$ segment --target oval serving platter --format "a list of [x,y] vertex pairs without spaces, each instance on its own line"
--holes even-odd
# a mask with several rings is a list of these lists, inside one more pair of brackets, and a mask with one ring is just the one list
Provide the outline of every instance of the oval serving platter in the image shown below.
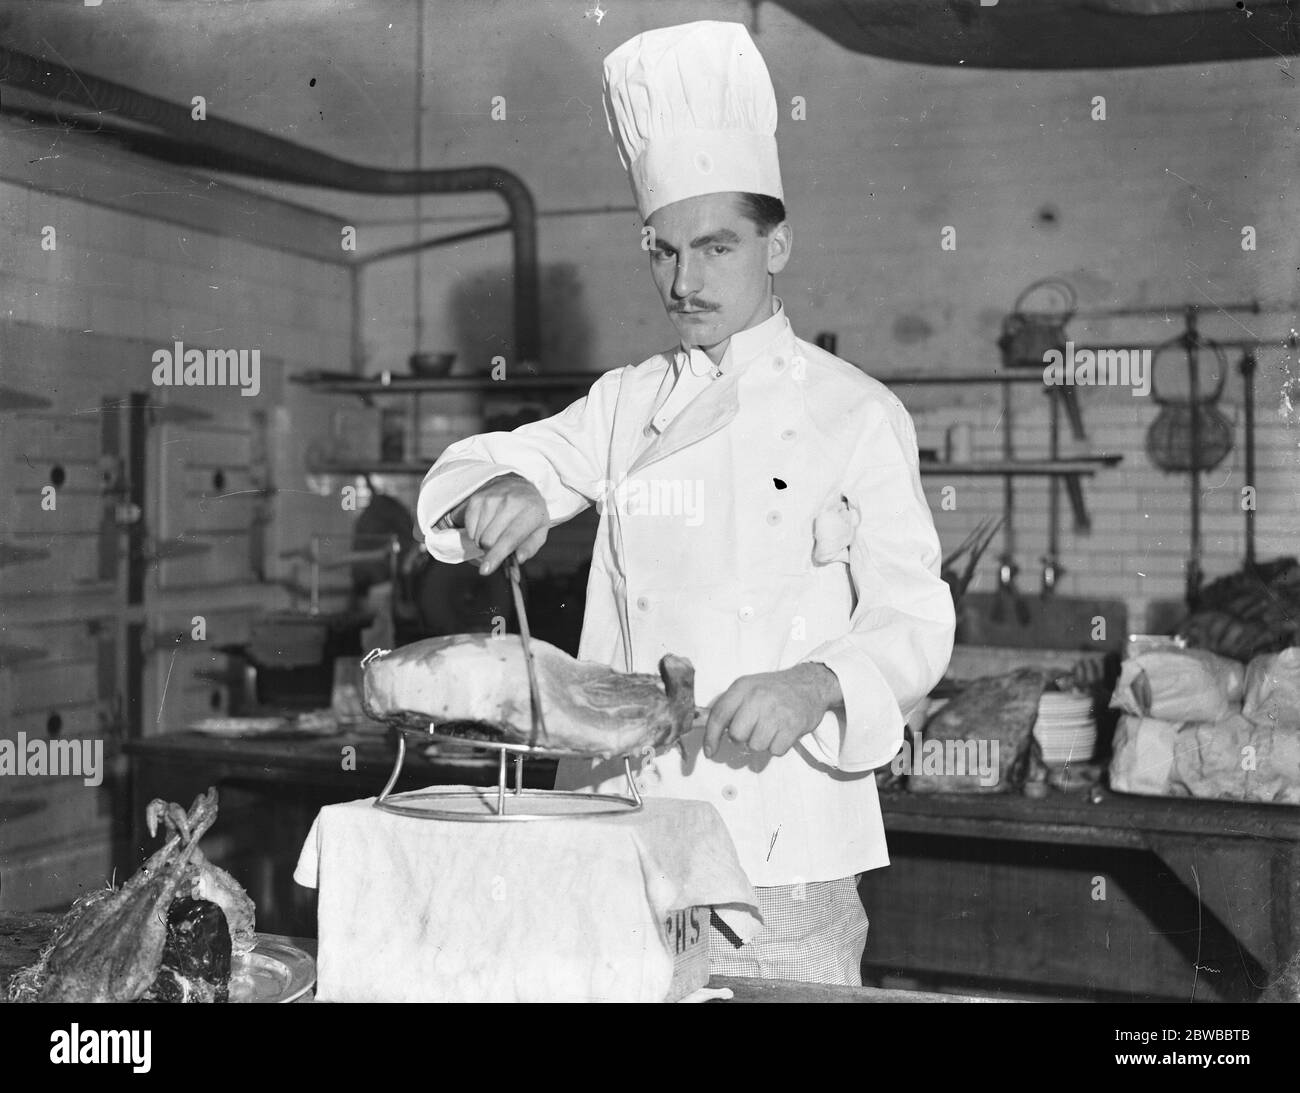
[[315,961],[307,952],[279,939],[259,934],[253,951],[232,960],[230,1003],[290,1003],[300,998],[314,986],[316,976]]

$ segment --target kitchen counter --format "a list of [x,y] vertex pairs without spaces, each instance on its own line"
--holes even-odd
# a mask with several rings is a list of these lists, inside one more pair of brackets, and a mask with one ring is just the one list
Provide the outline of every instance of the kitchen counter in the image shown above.
[[923,794],[900,791],[881,791],[880,798],[889,830],[967,835],[980,838],[1029,837],[1033,840],[1150,849],[1164,836],[1190,836],[1238,841],[1260,839],[1289,844],[1300,842],[1300,806],[1121,794],[1099,789],[1067,792],[1052,791],[1039,800],[1019,794],[983,794],[969,793]]
[[[714,976],[709,983],[710,988],[730,988],[734,994],[732,1001],[746,1003],[892,1003],[988,1001],[967,996],[862,987],[848,987],[779,980],[761,980]],[[0,912],[0,1003],[4,1000],[8,981],[15,972],[35,960],[48,939],[59,916],[41,913],[20,914]],[[315,955],[316,942],[312,939],[267,935],[273,939],[286,942]]]
[[1033,799],[1014,794],[918,794],[895,791],[880,794],[893,865],[863,879],[862,894],[873,925],[866,971],[936,983],[1023,984],[1038,992],[1077,997],[1249,999],[1279,974],[1300,947],[1300,807],[1080,790]]

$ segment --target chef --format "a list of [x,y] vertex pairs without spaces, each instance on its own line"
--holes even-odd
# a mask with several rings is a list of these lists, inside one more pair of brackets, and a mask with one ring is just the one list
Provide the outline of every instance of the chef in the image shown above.
[[[920,481],[914,424],[897,397],[862,371],[797,337],[772,284],[792,255],[775,139],[777,103],[765,64],[743,25],[699,22],[642,33],[613,51],[604,63],[606,115],[645,227],[651,275],[678,338],[674,348],[602,374],[582,398],[549,419],[463,440],[446,449],[422,482],[416,519],[430,553],[444,563],[478,559],[481,573],[492,573],[514,552],[522,562],[537,552],[551,528],[594,504],[599,512],[579,656],[629,672],[655,673],[664,653],[686,655],[696,666],[697,703],[711,707],[706,727],[688,736],[683,750],[643,757],[638,780],[645,795],[707,800],[721,813],[759,900],[765,928],[743,945],[716,916],[710,931],[712,972],[858,985],[868,924],[857,889],[859,874],[889,864],[873,772],[898,753],[906,717],[943,675],[951,653],[955,612],[939,574],[940,548]],[[556,787],[616,790],[622,765],[585,761],[562,762]]]

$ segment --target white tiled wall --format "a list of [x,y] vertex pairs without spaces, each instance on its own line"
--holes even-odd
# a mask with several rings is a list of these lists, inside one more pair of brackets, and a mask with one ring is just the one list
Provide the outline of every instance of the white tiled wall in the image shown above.
[[[263,411],[273,423],[272,480],[277,489],[270,535],[271,576],[289,576],[292,563],[279,555],[302,548],[314,532],[348,542],[353,515],[343,510],[336,487],[329,497],[311,491],[302,462],[309,441],[326,436],[338,402],[284,381],[284,374],[309,368],[350,368],[352,283],[348,269],[315,239],[337,238],[334,221],[220,185],[202,186],[190,216],[149,195],[187,191],[192,178],[73,137],[62,140],[56,164],[41,164],[42,145],[14,123],[0,120],[0,327],[0,346],[62,345],[45,361],[0,359],[0,384],[49,399],[51,415],[98,411],[102,398],[148,387],[151,351],[183,340],[188,346],[260,349],[264,360],[262,393],[257,398],[233,398],[235,415]],[[64,734],[95,735],[95,713],[71,685],[96,667],[84,637],[86,597],[94,595],[94,555],[69,539],[52,538],[45,545],[54,559],[41,580],[23,579],[23,565],[0,567],[0,632],[7,644],[40,646],[45,658],[32,663],[0,664],[0,736],[13,737],[16,726],[43,733],[47,710],[64,708]],[[6,823],[0,839],[0,908],[21,909],[61,905],[107,878],[111,870],[114,815],[112,772],[100,791],[68,778],[7,779],[0,792],[34,805]],[[95,540],[99,515],[96,427],[87,453],[68,451],[56,422],[42,432],[40,415],[0,414],[0,429],[34,447],[22,454],[6,446],[6,461],[23,454],[31,463],[68,458],[71,473],[87,475],[91,485],[70,487],[62,499],[82,538]],[[205,701],[212,686],[190,674],[209,654],[188,652],[160,684],[161,694],[145,693],[147,733],[184,727],[189,691]],[[286,591],[273,583],[236,591],[211,582],[176,600],[206,615],[243,617],[290,603]],[[30,523],[8,462],[0,540]],[[247,449],[248,422],[228,418],[231,451]],[[233,541],[251,509],[231,505]],[[187,389],[178,401],[204,409],[204,391]],[[156,605],[163,597],[151,568],[146,601]],[[112,349],[99,372],[90,345]],[[54,250],[40,247],[45,227],[54,228]],[[247,475],[248,467],[230,465],[231,481]],[[154,533],[166,522],[156,511],[148,524]],[[169,435],[185,441],[185,428],[168,425]],[[209,431],[210,444],[221,448],[219,428]]]
[[[795,238],[793,258],[776,283],[797,332],[810,340],[821,330],[837,332],[839,353],[873,374],[992,371],[997,365],[999,324],[1022,288],[1049,273],[1068,277],[1085,309],[1173,304],[1172,319],[1075,322],[1070,331],[1078,342],[1162,341],[1179,332],[1179,304],[1199,303],[1206,332],[1227,338],[1256,332],[1271,339],[1300,324],[1293,307],[1257,316],[1216,312],[1219,303],[1256,299],[1281,303],[1300,295],[1300,190],[1295,185],[1294,83],[1274,60],[1107,71],[1020,72],[907,65],[854,54],[766,4],[757,38],[775,83],[783,180]],[[644,359],[674,338],[650,283],[629,193],[599,109],[598,62],[587,26],[546,24],[551,49],[521,56],[510,33],[489,40],[471,78],[449,59],[456,39],[435,43],[427,102],[467,112],[458,131],[445,127],[447,154],[515,169],[538,196],[543,283],[556,285],[543,312],[545,368],[600,371]],[[1124,455],[1122,468],[1100,471],[1085,487],[1095,522],[1091,534],[1074,534],[1063,503],[1063,593],[1124,595],[1136,622],[1151,599],[1180,598],[1188,543],[1188,481],[1149,466],[1143,439],[1156,410],[1152,400],[1089,390],[1080,394],[1094,447]],[[466,282],[503,275],[510,265],[506,240],[492,237],[429,255],[424,266],[426,341],[439,340],[482,368],[490,346],[509,334],[509,286],[466,299]],[[1258,556],[1264,558],[1300,550],[1300,419],[1278,415],[1284,371],[1300,377],[1300,361],[1274,348],[1261,353],[1257,384]],[[1205,481],[1203,566],[1209,579],[1237,568],[1243,551],[1241,386],[1234,353],[1224,401],[1237,418],[1236,451]],[[997,388],[898,388],[917,418],[923,446],[940,448],[947,423],[969,419],[989,454],[997,454]],[[364,331],[367,359],[398,360],[410,341],[410,269],[395,261],[365,286],[366,312],[387,317]],[[942,539],[953,548],[982,513],[1001,509],[998,479],[960,479],[958,513],[938,510],[939,477],[925,479]],[[1022,586],[1033,588],[1046,540],[1046,483],[1024,479],[1015,487]],[[629,8],[615,40],[652,26],[705,17],[751,19],[748,5],[665,2]],[[1019,452],[1046,451],[1046,414],[1041,395],[1020,394]],[[519,111],[502,124],[468,112],[501,79]],[[426,214],[450,218],[426,231],[462,229],[477,200],[428,202]],[[807,100],[807,121],[793,121],[786,105],[796,93]],[[553,53],[567,48],[584,61],[557,73]],[[940,231],[948,224],[956,229],[957,250],[940,250]],[[1093,121],[1090,103],[1097,94],[1107,98],[1107,120]],[[1241,227],[1256,228],[1257,250],[1242,250]],[[556,80],[574,109],[555,109]]]
[[[69,140],[63,142],[61,177],[49,181],[57,190],[30,188],[21,156],[12,153],[29,138],[18,132],[6,134],[10,155],[0,159],[0,319],[134,338],[169,348],[176,339],[200,346],[257,348],[284,364],[286,374],[313,368],[350,369],[352,319],[351,272],[326,249],[314,256],[259,242],[260,229],[278,217],[303,234],[307,252],[317,236],[338,238],[334,221],[224,186],[214,186],[203,196],[199,226],[150,217],[147,203],[125,196],[143,186],[167,185],[167,169]],[[273,397],[281,408],[276,427],[289,434],[279,451],[275,552],[294,549],[314,531],[346,535],[351,521],[334,498],[313,496],[304,477],[303,455],[310,440],[328,435],[339,402],[286,383]],[[41,250],[42,230],[55,228],[57,249]]]
[[[1161,408],[1149,398],[1134,398],[1125,390],[1080,387],[1077,392],[1091,444],[1076,445],[1062,419],[1062,454],[1085,450],[1123,455],[1123,463],[1084,480],[1084,493],[1093,524],[1090,532],[1077,533],[1063,485],[1060,506],[1060,557],[1065,571],[1056,588],[1067,595],[1120,597],[1129,604],[1130,629],[1140,629],[1152,600],[1182,600],[1186,560],[1190,550],[1190,475],[1162,471],[1150,462],[1145,450],[1147,432]],[[1280,384],[1261,370],[1256,382],[1256,557],[1261,560],[1300,552],[1300,423],[1280,412]],[[1220,407],[1236,424],[1234,448],[1216,469],[1201,474],[1202,567],[1207,582],[1238,569],[1245,553],[1245,521],[1240,489],[1245,485],[1245,437],[1241,382],[1235,359]],[[938,473],[923,480],[945,549],[954,549],[982,517],[1002,514],[1001,479],[950,477]],[[1046,479],[1025,478],[1016,480],[1014,518],[1021,591],[1037,591],[1048,538],[1049,489]],[[935,448],[942,459],[948,427],[959,422],[971,425],[977,458],[1001,459],[1000,403],[914,410],[920,448]],[[1015,454],[1022,459],[1045,456],[1048,450],[1048,410],[1042,395],[1033,386],[1020,388],[1015,400]],[[999,535],[987,551],[972,589],[990,591],[996,587],[997,559],[1003,546]],[[943,488],[952,485],[956,491],[956,510],[942,509]]]

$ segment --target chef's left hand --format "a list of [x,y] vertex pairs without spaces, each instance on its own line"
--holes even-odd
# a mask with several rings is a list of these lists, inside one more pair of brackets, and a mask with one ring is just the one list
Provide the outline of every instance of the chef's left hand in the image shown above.
[[843,698],[836,675],[822,663],[805,662],[784,670],[739,677],[712,705],[705,729],[704,753],[712,759],[724,734],[751,752],[766,752],[778,756],[786,754],[801,737],[816,728],[828,710],[841,703]]

